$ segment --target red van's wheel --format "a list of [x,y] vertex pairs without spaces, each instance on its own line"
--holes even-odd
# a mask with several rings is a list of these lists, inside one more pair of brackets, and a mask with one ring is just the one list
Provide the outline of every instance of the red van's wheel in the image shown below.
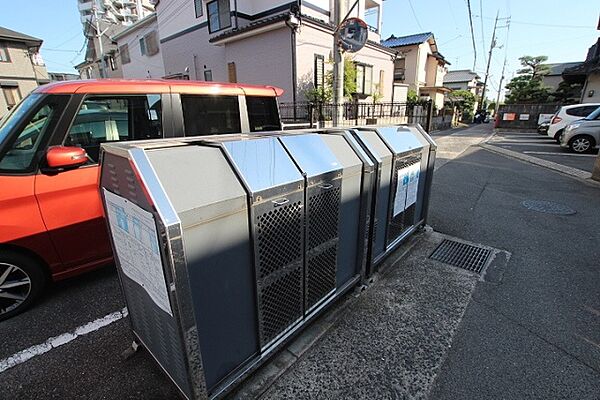
[[5,250],[0,250],[0,321],[7,319],[24,311],[37,299],[42,292],[46,283],[46,277],[43,270],[43,266],[39,264],[36,260],[23,254]]

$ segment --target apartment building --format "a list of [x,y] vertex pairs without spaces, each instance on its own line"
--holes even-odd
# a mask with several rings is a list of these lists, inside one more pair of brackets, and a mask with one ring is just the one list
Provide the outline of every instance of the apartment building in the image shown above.
[[[224,81],[275,85],[284,89],[283,102],[304,101],[306,92],[325,85],[327,72],[332,68],[329,61],[332,57],[334,26],[332,8],[329,0],[291,1],[279,0],[171,0],[159,2],[156,7],[160,47],[166,76],[209,81]],[[380,44],[380,35],[383,7],[383,0],[361,0],[351,15],[365,19],[370,25],[367,45],[360,51],[349,55],[357,67],[357,98],[371,100],[374,93],[381,93],[381,101],[390,101],[392,97],[394,59],[396,51]]]
[[77,0],[84,35],[87,39],[86,52],[83,62],[75,66],[81,77],[85,79],[100,78],[121,78],[125,76],[121,70],[117,46],[113,40],[114,36],[148,16],[154,12],[154,5],[157,0]]
[[2,27],[0,27],[0,88],[2,91],[2,96],[0,96],[0,117],[13,107],[24,97],[38,86],[49,82],[48,72],[40,55],[39,50],[43,42],[42,40],[31,36]]
[[439,51],[434,35],[430,31],[401,37],[391,36],[382,42],[383,45],[392,49],[398,53],[395,63],[394,74],[394,82],[408,84],[409,90],[414,90],[418,96],[431,98],[439,110],[444,106],[444,95],[451,90],[444,86],[444,78],[447,72],[447,68],[450,64]]

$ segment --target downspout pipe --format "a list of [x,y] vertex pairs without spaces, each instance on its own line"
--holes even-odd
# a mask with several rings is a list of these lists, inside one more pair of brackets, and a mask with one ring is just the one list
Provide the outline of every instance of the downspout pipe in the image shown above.
[[294,14],[290,14],[286,24],[291,30],[290,40],[291,52],[291,64],[292,80],[291,84],[292,88],[292,98],[294,106],[294,115],[296,110],[295,106],[297,101],[297,65],[296,42],[296,32],[299,25],[299,20]]

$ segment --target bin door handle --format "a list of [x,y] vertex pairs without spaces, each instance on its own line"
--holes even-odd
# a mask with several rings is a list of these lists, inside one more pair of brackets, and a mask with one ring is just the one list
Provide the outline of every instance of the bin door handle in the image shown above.
[[326,183],[318,185],[319,188],[326,190],[330,189],[334,186],[331,184]]
[[276,207],[284,205],[290,202],[289,201],[287,198],[283,198],[281,199],[272,200],[272,202],[275,206]]

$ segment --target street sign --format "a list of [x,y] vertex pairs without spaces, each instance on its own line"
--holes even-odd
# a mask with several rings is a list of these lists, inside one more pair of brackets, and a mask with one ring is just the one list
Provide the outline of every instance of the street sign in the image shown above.
[[349,18],[342,22],[339,27],[337,35],[339,36],[337,41],[342,50],[352,53],[358,51],[364,47],[368,37],[368,25],[362,20],[358,18]]

